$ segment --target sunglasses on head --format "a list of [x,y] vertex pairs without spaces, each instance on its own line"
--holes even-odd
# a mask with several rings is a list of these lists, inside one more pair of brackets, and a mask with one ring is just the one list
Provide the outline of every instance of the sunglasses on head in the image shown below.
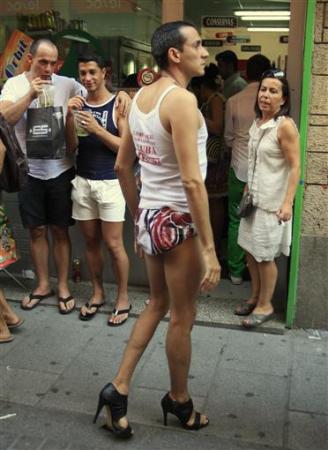
[[282,70],[278,69],[271,69],[269,70],[268,70],[263,73],[261,78],[263,79],[266,78],[275,78],[279,79],[281,78],[285,78],[285,74]]

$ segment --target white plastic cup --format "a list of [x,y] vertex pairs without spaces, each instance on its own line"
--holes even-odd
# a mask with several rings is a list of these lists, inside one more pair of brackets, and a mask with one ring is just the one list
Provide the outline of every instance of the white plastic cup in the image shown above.
[[40,108],[43,107],[47,107],[54,106],[55,87],[52,83],[50,84],[45,84],[42,86],[42,90],[40,94],[38,96],[38,105]]

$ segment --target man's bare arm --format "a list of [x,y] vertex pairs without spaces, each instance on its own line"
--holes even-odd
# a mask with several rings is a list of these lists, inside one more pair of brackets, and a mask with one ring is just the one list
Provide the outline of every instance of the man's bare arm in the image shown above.
[[27,94],[15,102],[4,100],[0,102],[0,111],[10,125],[15,125],[20,119],[24,113],[28,108],[30,104],[38,95],[42,91],[42,87],[47,81],[40,78],[36,78],[30,82],[30,89]]
[[178,91],[174,90],[163,103],[163,115],[166,114],[169,119],[172,132],[173,143],[179,165],[181,178],[186,194],[188,204],[193,221],[195,223],[200,239],[205,265],[205,274],[201,284],[204,290],[212,289],[218,282],[220,278],[220,266],[216,256],[212,230],[210,224],[208,199],[206,189],[200,171],[197,144],[197,136],[200,120],[200,116],[198,111],[195,97],[188,92],[182,89]]
[[137,210],[139,201],[135,177],[133,168],[136,157],[136,154],[134,145],[128,122],[127,120],[122,133],[121,143],[116,161],[115,168],[127,205],[133,218]]
[[6,148],[1,139],[0,137],[0,174],[1,174],[3,167],[5,157],[6,149]]

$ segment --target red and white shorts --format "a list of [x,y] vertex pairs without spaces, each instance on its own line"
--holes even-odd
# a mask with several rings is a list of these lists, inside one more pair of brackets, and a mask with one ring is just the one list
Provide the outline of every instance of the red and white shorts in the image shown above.
[[160,209],[143,209],[139,208],[135,217],[135,233],[137,242],[148,255],[157,255],[169,251],[186,240],[197,235],[195,226],[189,213],[172,210],[170,207],[164,207]]

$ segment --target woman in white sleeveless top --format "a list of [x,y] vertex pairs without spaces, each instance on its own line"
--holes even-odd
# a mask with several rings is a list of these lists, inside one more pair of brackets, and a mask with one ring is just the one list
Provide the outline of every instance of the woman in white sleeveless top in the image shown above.
[[246,251],[248,268],[251,276],[252,290],[250,298],[235,310],[236,315],[249,316],[241,322],[247,328],[255,327],[272,318],[273,314],[272,298],[277,279],[277,269],[274,259],[281,254],[289,256],[292,227],[292,207],[300,175],[300,154],[299,135],[294,121],[289,117],[290,101],[290,93],[288,83],[283,72],[279,70],[269,70],[262,75],[255,107],[256,118],[250,129],[248,177],[248,182],[246,186],[252,196],[254,208],[250,215],[241,220],[238,239],[238,244]]

